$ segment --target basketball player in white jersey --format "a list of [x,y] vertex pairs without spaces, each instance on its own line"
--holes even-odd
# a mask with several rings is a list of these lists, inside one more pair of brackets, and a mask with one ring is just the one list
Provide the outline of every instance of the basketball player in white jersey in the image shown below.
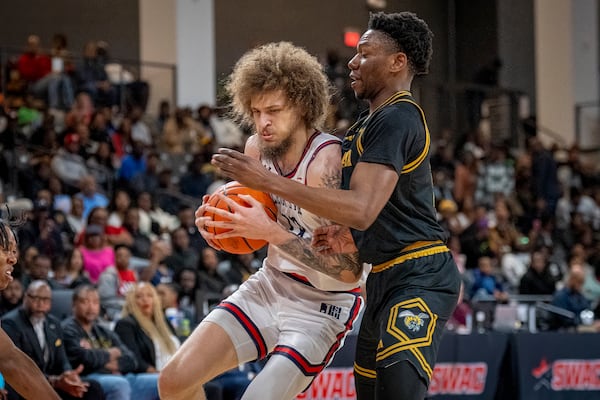
[[[368,271],[359,263],[353,240],[348,236],[347,253],[325,256],[311,248],[312,230],[328,222],[279,197],[273,197],[279,212],[277,223],[268,218],[261,204],[249,196],[244,196],[250,207],[243,207],[226,198],[233,213],[202,205],[196,212],[196,223],[207,242],[218,249],[212,239],[236,236],[267,240],[269,245],[263,267],[205,318],[161,372],[159,383],[161,399],[205,399],[201,385],[223,372],[243,363],[269,357],[263,369],[250,384],[242,398],[246,400],[289,400],[310,386],[315,376],[326,367],[350,330],[362,307],[359,289]],[[245,153],[260,160],[271,172],[310,186],[339,188],[341,177],[341,141],[334,136],[320,132],[317,128],[324,121],[329,103],[328,81],[318,61],[304,50],[286,42],[266,44],[248,52],[237,63],[227,85],[234,111],[243,121],[252,125],[256,133],[246,143]],[[227,217],[232,222],[215,222],[202,216],[206,210]],[[228,233],[215,236],[204,230],[205,225],[231,229]]]

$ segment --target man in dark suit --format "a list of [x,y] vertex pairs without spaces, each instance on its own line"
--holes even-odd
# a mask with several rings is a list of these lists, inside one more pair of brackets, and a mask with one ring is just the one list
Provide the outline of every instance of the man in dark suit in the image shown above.
[[[5,315],[2,319],[2,327],[17,346],[32,359],[46,376],[52,387],[62,399],[78,399],[95,400],[104,399],[104,394],[99,384],[94,381],[82,381],[78,375],[84,367],[80,366],[74,371],[67,357],[63,343],[64,339],[59,320],[49,314],[53,294],[47,281],[35,280],[28,286],[22,307],[13,310]],[[9,388],[9,399],[22,399],[15,391]]]

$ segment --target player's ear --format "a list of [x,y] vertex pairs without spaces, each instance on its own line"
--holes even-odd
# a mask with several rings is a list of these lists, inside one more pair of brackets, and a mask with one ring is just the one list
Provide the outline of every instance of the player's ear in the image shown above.
[[408,59],[405,53],[401,52],[396,52],[391,55],[390,67],[390,71],[394,73],[400,72],[403,68],[408,68]]

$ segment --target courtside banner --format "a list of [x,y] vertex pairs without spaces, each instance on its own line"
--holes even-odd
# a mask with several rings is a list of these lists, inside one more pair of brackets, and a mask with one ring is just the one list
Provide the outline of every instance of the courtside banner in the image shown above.
[[513,337],[514,355],[519,366],[519,385],[520,399],[535,400],[578,400],[583,399],[587,400],[600,399],[600,335],[592,333],[548,333],[528,334],[522,333]]
[[[508,335],[501,333],[491,333],[472,335],[459,335],[447,333],[443,336],[437,363],[432,377],[428,396],[437,400],[448,399],[493,399],[498,383],[499,372],[501,363],[507,350]],[[297,400],[356,400],[356,394],[354,386],[353,367],[354,351],[356,343],[356,336],[350,334],[346,339],[345,345],[336,355],[330,366],[317,376],[310,387],[303,393],[296,397]]]
[[436,400],[447,399],[493,399],[497,388],[501,365],[508,347],[509,335],[502,333],[492,333],[465,335],[446,333],[442,340],[438,357],[429,388],[428,396]]

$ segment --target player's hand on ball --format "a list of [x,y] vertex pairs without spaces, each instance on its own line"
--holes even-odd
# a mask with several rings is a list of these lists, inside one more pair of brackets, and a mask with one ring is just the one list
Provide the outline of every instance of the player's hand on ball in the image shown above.
[[313,248],[321,254],[327,255],[343,253],[354,253],[358,250],[353,239],[349,228],[338,225],[329,225],[316,228],[313,233],[312,244]]
[[195,224],[199,232],[205,241],[212,247],[217,250],[222,250],[221,246],[216,242],[212,240],[215,235],[212,233],[206,230],[206,223],[212,220],[211,218],[205,215],[207,207],[209,207],[208,203],[209,195],[205,195],[203,198],[203,202],[201,206],[199,206],[195,212]]
[[215,207],[207,206],[205,211],[221,216],[221,220],[217,221],[209,219],[206,223],[206,227],[213,227],[227,231],[214,235],[213,238],[218,239],[224,239],[234,237],[242,237],[250,239],[255,239],[268,240],[271,233],[277,223],[267,216],[263,204],[250,195],[240,194],[237,196],[247,204],[242,205],[228,197],[218,193],[221,201],[225,201],[230,211]]

